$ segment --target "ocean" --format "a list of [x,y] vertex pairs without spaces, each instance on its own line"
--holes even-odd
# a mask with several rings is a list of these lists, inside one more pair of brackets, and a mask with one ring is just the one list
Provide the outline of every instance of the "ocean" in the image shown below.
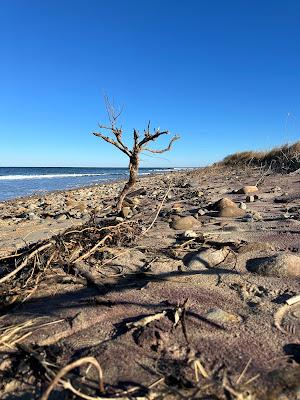
[[[126,179],[128,175],[128,168],[92,168],[70,167],[0,167],[0,201],[36,194],[42,194],[51,191],[69,189],[102,183],[115,180]],[[140,168],[140,175],[147,175],[155,173],[160,173],[175,170],[172,168]]]

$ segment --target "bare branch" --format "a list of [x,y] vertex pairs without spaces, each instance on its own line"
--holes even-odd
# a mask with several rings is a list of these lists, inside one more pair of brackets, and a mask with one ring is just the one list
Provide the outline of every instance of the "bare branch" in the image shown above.
[[106,94],[104,97],[105,106],[108,116],[110,122],[113,128],[114,128],[117,121],[123,110],[123,106],[118,110],[116,110],[116,107],[110,101],[108,96]]
[[93,136],[94,135],[98,137],[99,137],[108,143],[112,144],[128,156],[130,157],[131,155],[131,153],[126,146],[122,145],[124,144],[119,142],[121,141],[116,141],[109,137],[102,134],[103,133],[97,132],[93,132]]
[[151,141],[155,141],[158,137],[162,135],[169,134],[169,131],[165,131],[159,132],[161,131],[157,130],[152,134],[151,134],[147,132],[144,137],[142,141],[139,143],[139,147],[143,147],[147,142]]
[[162,149],[155,150],[153,149],[147,148],[143,148],[143,151],[147,151],[152,153],[159,154],[169,151],[171,149],[173,142],[174,142],[180,138],[180,137],[176,135],[177,136],[175,136],[170,140],[169,144],[166,148]]

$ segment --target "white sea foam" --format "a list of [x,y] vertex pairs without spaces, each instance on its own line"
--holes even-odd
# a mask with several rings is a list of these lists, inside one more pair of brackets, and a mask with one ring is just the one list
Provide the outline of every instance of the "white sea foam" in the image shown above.
[[100,176],[109,175],[106,173],[92,173],[90,174],[51,174],[31,175],[8,175],[0,176],[0,180],[22,180],[39,179],[43,179],[64,178],[82,177],[87,176]]

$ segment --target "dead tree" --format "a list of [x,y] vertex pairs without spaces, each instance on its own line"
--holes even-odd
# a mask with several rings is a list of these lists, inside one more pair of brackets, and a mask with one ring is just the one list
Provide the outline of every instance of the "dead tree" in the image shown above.
[[154,129],[153,133],[150,133],[150,120],[147,127],[141,138],[139,131],[135,129],[133,131],[133,144],[131,150],[126,146],[123,140],[123,131],[122,126],[117,127],[117,121],[121,114],[122,110],[118,110],[112,105],[107,97],[105,97],[105,104],[110,123],[110,126],[98,124],[100,129],[109,132],[107,136],[101,132],[93,132],[94,135],[113,145],[129,157],[129,178],[119,196],[117,203],[117,210],[120,211],[122,207],[126,195],[131,191],[137,180],[140,161],[140,156],[142,152],[148,152],[158,154],[166,152],[170,150],[174,141],[178,140],[179,136],[176,135],[171,138],[167,147],[163,149],[153,149],[149,147],[150,142],[157,140],[160,136],[169,134],[169,131],[161,131],[158,129]]

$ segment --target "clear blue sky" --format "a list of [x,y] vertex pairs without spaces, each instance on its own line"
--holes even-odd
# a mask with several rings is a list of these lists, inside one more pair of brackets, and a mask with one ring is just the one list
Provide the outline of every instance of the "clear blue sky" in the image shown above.
[[150,118],[156,126],[181,134],[181,141],[176,143],[173,151],[157,158],[143,157],[143,166],[196,166],[211,162],[238,150],[268,148],[283,142],[298,140],[300,130],[300,1],[252,0],[225,1],[197,0],[122,0],[0,0],[0,166],[126,166],[128,161],[119,152],[90,134],[97,126],[98,121],[106,121],[102,94],[106,93],[118,103],[124,105],[122,125],[131,132],[133,127],[143,129]]

